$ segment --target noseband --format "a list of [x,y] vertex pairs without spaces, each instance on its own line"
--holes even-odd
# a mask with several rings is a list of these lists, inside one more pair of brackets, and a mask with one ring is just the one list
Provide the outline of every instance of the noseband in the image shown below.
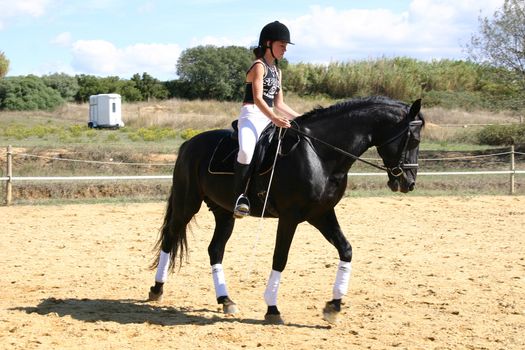
[[395,177],[399,177],[404,174],[405,170],[419,169],[418,163],[405,163],[409,142],[412,140],[416,140],[419,144],[419,142],[414,135],[416,130],[421,129],[423,122],[420,120],[415,120],[410,122],[406,129],[405,129],[398,134],[377,147],[378,151],[382,147],[383,147],[391,143],[399,138],[405,134],[407,135],[399,161],[397,166],[390,168],[385,166],[385,170]]
[[406,134],[407,136],[398,164],[398,165],[392,168],[375,164],[352,154],[338,147],[332,145],[313,136],[309,135],[298,128],[291,127],[290,129],[310,139],[320,143],[332,149],[349,157],[362,162],[378,169],[385,171],[395,177],[399,177],[404,174],[405,170],[414,169],[418,169],[419,165],[416,163],[405,163],[406,155],[411,138],[419,142],[419,141],[414,135],[414,131],[420,129],[423,123],[421,120],[410,121],[408,127],[376,148],[378,149],[391,143]]

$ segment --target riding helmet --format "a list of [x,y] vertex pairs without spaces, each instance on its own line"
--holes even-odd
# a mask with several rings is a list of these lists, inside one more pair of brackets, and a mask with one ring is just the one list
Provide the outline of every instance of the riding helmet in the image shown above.
[[283,41],[289,44],[293,44],[290,39],[290,33],[287,27],[283,24],[278,21],[274,21],[264,26],[260,34],[259,43],[259,47],[265,47],[267,41]]

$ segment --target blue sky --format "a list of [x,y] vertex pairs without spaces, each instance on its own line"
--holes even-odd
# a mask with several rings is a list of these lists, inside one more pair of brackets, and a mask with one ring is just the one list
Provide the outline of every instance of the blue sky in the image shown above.
[[294,46],[289,46],[286,58],[291,62],[325,63],[399,56],[406,56],[424,60],[441,59],[466,59],[463,47],[478,30],[478,17],[492,17],[493,13],[503,5],[503,0],[370,0],[366,1],[348,0],[321,1],[301,0],[261,1],[215,0],[174,1],[156,0],[0,0],[0,49],[10,61],[8,76],[33,74],[42,75],[60,72],[71,74],[91,74],[99,76],[115,75],[128,79],[135,73],[147,72],[160,80],[176,79],[176,62],[183,50],[199,45],[211,44],[216,46],[235,45],[249,47],[257,42],[260,29],[268,22],[278,20],[289,26]]

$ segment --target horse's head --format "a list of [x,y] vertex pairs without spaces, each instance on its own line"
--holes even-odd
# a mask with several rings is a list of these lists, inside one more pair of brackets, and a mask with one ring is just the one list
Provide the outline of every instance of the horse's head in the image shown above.
[[393,128],[392,134],[387,137],[377,148],[379,154],[383,160],[384,164],[387,169],[389,179],[388,184],[389,188],[393,191],[400,191],[404,193],[414,190],[418,167],[418,157],[421,131],[424,121],[420,112],[421,104],[420,99],[413,103],[408,112],[397,127]]

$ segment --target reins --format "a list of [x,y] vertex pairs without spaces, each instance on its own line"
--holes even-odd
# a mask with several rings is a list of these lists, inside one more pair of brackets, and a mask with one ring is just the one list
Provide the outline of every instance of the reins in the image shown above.
[[[320,143],[344,155],[354,159],[362,162],[383,171],[389,171],[389,168],[384,167],[368,161],[346,151],[336,146],[330,144],[324,141],[306,133],[297,128],[291,127],[290,130],[292,130],[303,136]],[[393,141],[402,135],[401,134],[390,140],[386,144]],[[407,131],[405,129],[403,133]],[[383,145],[379,146],[378,148],[383,146]]]
[[400,132],[380,145],[375,147],[378,149],[396,140],[406,134],[407,136],[398,165],[392,168],[378,165],[361,158],[342,149],[306,133],[300,130],[296,122],[297,128],[291,127],[290,129],[309,139],[320,143],[331,149],[349,157],[381,170],[385,171],[395,177],[399,177],[403,174],[405,169],[417,169],[419,164],[405,164],[404,160],[411,134],[411,130],[410,127],[412,124],[421,125],[422,121],[411,121],[409,125]]

